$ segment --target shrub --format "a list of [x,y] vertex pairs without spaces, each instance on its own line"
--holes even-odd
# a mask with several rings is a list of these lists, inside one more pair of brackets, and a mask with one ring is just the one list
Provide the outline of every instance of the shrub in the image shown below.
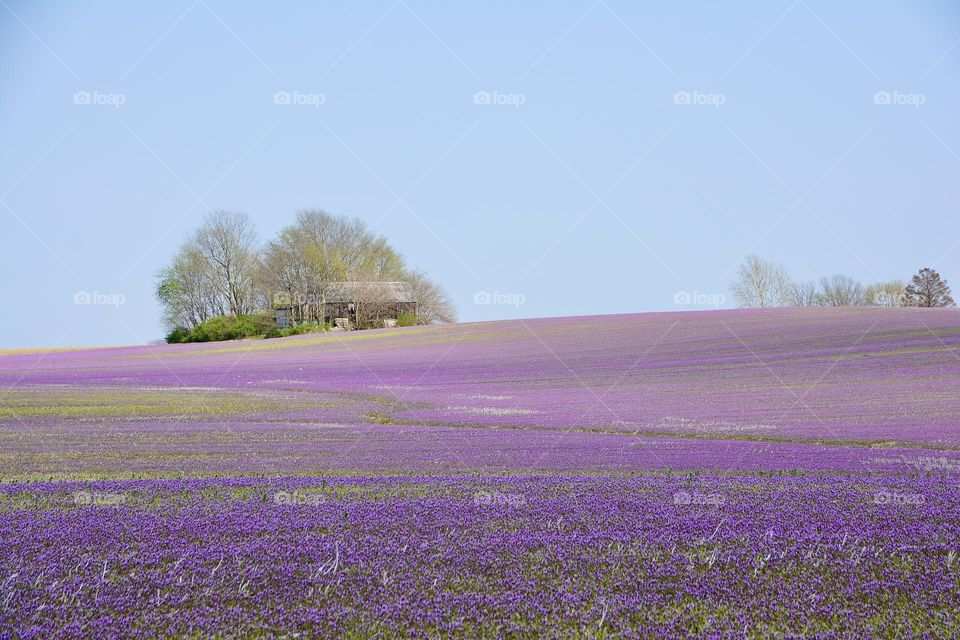
[[417,315],[413,313],[404,312],[399,314],[397,318],[397,326],[401,327],[418,325],[419,321]]
[[190,330],[180,327],[174,329],[167,337],[167,342],[203,342],[232,340],[250,337],[260,337],[276,331],[275,321],[269,316],[262,314],[256,315],[226,316],[216,316],[205,321]]
[[187,342],[191,332],[187,327],[178,326],[168,333],[164,340],[168,343],[180,343]]
[[313,333],[317,333],[324,332],[329,330],[329,326],[323,323],[303,323],[294,325],[281,329],[275,329],[265,334],[264,337],[269,338],[283,337]]

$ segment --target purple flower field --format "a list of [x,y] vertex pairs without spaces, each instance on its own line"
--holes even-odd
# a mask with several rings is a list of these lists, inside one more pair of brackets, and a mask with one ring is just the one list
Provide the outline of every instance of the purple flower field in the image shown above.
[[959,637],[960,621],[960,314],[956,310],[850,309],[749,310],[511,321],[302,336],[277,340],[0,354],[0,638],[93,637],[698,637],[721,638]]

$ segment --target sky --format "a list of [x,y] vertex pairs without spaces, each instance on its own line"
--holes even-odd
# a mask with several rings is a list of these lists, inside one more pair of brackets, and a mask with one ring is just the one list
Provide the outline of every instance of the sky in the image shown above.
[[781,262],[797,281],[842,273],[864,282],[904,279],[928,265],[960,287],[960,5],[946,1],[830,2],[815,0],[641,3],[622,0],[450,2],[391,0],[364,2],[28,2],[0,0],[0,347],[139,344],[163,337],[160,309],[152,294],[156,274],[209,210],[226,209],[248,213],[265,241],[307,207],[361,218],[449,291],[463,321],[735,307],[729,288],[738,264],[750,253]]

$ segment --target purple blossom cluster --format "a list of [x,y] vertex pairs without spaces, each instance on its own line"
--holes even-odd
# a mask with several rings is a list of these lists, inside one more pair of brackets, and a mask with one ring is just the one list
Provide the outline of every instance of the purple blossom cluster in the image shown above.
[[570,318],[423,327],[216,344],[174,345],[0,355],[0,639],[62,637],[702,637],[721,638],[960,637],[960,315],[955,310],[797,309]]
[[[0,637],[101,637],[320,636],[329,637],[574,637],[955,637],[960,631],[957,605],[960,580],[960,506],[956,483],[941,477],[832,476],[740,478],[693,474],[681,477],[477,477],[206,479],[5,485],[0,495]],[[77,505],[71,497],[80,490],[125,496],[119,505]],[[924,496],[923,502],[876,502],[878,491]],[[278,503],[271,498],[279,492],[323,495],[323,500]],[[712,497],[706,500],[676,500],[677,495]]]

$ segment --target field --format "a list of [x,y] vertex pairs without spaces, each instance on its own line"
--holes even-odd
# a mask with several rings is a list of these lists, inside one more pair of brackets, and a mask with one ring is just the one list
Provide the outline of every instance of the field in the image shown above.
[[671,313],[460,324],[211,344],[20,352],[0,357],[0,638],[95,637],[698,637],[723,638],[959,637],[960,627],[960,312],[949,310],[851,308]]

